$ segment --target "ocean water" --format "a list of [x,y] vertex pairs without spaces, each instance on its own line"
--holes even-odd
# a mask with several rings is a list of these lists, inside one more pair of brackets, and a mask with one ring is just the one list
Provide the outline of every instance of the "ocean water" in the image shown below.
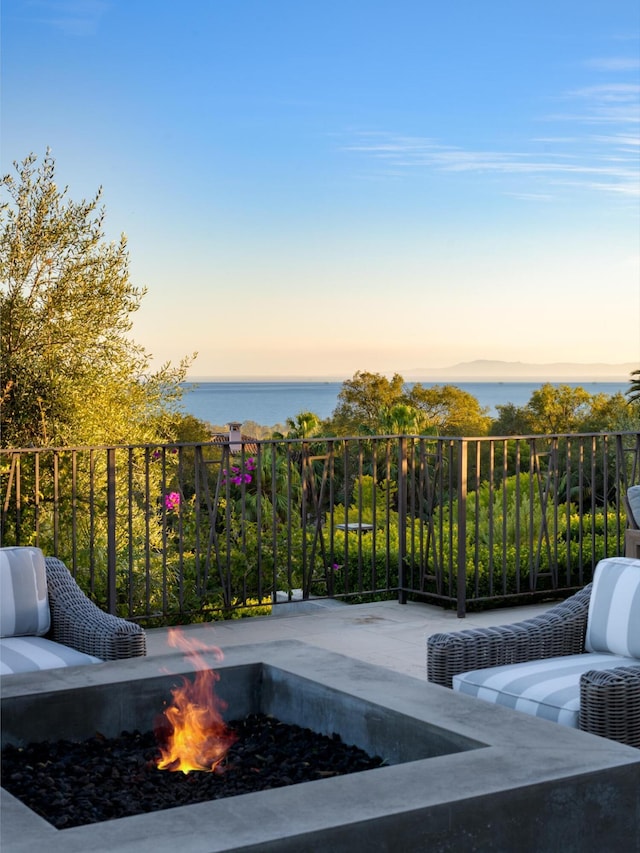
[[[183,407],[186,412],[213,425],[224,427],[231,421],[245,422],[251,420],[263,426],[272,426],[285,423],[288,417],[294,417],[301,412],[310,411],[322,418],[328,418],[335,409],[342,382],[249,382],[227,382],[204,381],[196,383],[184,383]],[[458,387],[474,396],[483,407],[488,407],[490,416],[497,416],[497,406],[511,403],[517,406],[524,406],[543,382],[452,382]],[[609,395],[628,390],[628,383],[612,382],[587,382],[550,383],[556,385],[564,384],[574,387],[584,387],[590,394],[603,393]],[[407,387],[414,386],[415,382],[406,382]],[[426,388],[431,383],[421,382]]]

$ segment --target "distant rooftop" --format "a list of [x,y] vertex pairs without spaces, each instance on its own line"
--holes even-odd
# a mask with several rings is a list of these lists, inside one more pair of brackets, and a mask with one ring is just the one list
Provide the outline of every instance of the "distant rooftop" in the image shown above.
[[225,445],[229,445],[230,453],[235,454],[244,453],[250,455],[256,454],[258,449],[258,439],[240,432],[240,424],[236,422],[229,423],[229,431],[224,433],[212,433],[210,437],[211,442],[215,444]]

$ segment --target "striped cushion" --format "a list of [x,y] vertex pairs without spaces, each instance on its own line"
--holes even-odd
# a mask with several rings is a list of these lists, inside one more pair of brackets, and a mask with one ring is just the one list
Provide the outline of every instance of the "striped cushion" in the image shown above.
[[472,671],[453,677],[454,690],[567,726],[578,728],[578,721],[580,698],[580,675],[591,670],[603,670],[618,666],[634,665],[636,661],[623,656],[592,653],[557,657]]
[[585,647],[590,652],[605,652],[640,659],[640,560],[621,557],[600,560],[594,574],[593,588],[590,599]]
[[79,652],[74,649],[41,637],[31,637],[0,638],[0,675],[43,670],[103,662],[99,658]]
[[44,635],[50,630],[50,616],[47,589],[46,571],[44,555],[40,549],[31,547],[0,548],[0,637],[11,637],[29,635]]

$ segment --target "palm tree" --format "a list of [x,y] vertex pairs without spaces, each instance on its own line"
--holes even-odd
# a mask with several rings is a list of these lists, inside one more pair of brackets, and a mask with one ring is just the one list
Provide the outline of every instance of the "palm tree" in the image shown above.
[[380,413],[378,428],[382,434],[404,435],[409,434],[416,434],[420,435],[437,434],[437,430],[429,420],[427,414],[414,406],[400,403],[391,406],[383,406]]
[[629,403],[640,402],[640,369],[631,372],[631,380],[629,388],[626,393]]
[[286,421],[286,425],[288,429],[286,438],[307,438],[318,434],[321,424],[320,418],[314,413],[306,411],[302,411],[293,418],[289,417]]

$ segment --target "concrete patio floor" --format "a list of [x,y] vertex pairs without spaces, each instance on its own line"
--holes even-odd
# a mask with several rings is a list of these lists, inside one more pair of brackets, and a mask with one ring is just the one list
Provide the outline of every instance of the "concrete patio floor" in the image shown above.
[[[395,600],[352,605],[332,600],[312,600],[275,605],[272,615],[185,626],[184,632],[209,646],[217,646],[224,653],[225,649],[234,646],[280,640],[297,640],[420,679],[426,680],[426,637],[435,633],[506,624],[530,618],[549,609],[554,602],[472,613],[461,620],[454,611],[428,604],[412,602],[402,605]],[[168,645],[169,628],[147,630],[147,655],[156,656],[178,651]]]

